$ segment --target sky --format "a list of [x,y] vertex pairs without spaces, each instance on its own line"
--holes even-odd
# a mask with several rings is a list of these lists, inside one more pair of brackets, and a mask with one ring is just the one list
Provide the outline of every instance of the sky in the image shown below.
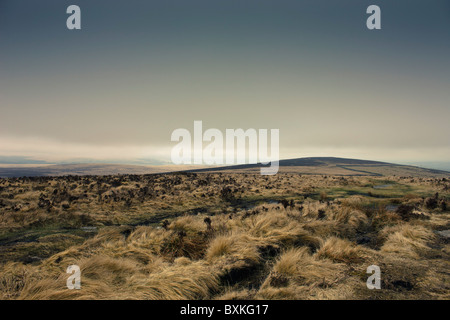
[[[175,143],[170,140],[172,132],[179,127],[193,131],[194,120],[202,120],[204,128],[231,129],[235,128],[280,129],[280,158],[331,156],[408,163],[431,162],[450,163],[450,2],[446,0],[419,1],[353,0],[204,0],[50,1],[0,0],[0,161],[40,163],[78,162],[82,161],[157,164],[170,162],[170,152]],[[66,7],[76,3],[81,9],[81,30],[68,30]],[[375,4],[381,8],[381,30],[367,30],[367,6]]]

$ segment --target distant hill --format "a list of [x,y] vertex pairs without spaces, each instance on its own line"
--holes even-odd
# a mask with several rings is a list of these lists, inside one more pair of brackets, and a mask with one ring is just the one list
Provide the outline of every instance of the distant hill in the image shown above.
[[[191,166],[163,165],[146,166],[132,165],[108,164],[79,164],[35,165],[31,164],[27,165],[0,165],[0,177],[45,176],[84,175],[103,175],[126,174],[150,174],[174,172],[181,171],[201,173],[208,172],[260,173],[261,164],[249,164],[218,167]],[[352,159],[329,157],[310,157],[296,159],[280,160],[280,173],[315,174],[333,175],[354,176],[392,176],[439,177],[450,177],[450,172],[441,170],[429,169],[408,165],[404,165],[375,161]]]
[[[432,177],[450,177],[450,172],[441,170],[430,169],[407,165],[403,165],[377,161],[329,157],[310,157],[306,158],[302,158],[283,160],[279,162],[280,167],[279,172],[284,173],[313,174],[341,175],[350,176],[390,176],[394,175],[401,176]],[[239,165],[192,170],[189,172],[246,172],[259,173],[262,164],[248,164],[246,165]]]
[[193,168],[197,168],[200,166],[186,166],[164,165],[145,166],[141,165],[100,164],[96,163],[97,164],[66,164],[44,165],[4,165],[0,164],[0,177],[12,177],[35,176],[54,176],[77,175],[104,175],[127,174],[151,174],[168,172],[184,170]]

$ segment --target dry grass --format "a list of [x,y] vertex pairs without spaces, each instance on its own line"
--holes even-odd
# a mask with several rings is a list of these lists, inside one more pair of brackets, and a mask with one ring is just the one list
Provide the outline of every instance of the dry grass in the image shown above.
[[259,297],[267,299],[303,299],[318,298],[318,299],[330,297],[339,298],[346,296],[350,289],[342,290],[345,286],[346,275],[345,274],[346,267],[339,263],[335,263],[327,259],[320,259],[310,254],[308,248],[293,248],[284,252],[276,261],[271,272],[261,287],[257,295]]
[[[387,184],[386,178],[322,176],[301,176],[294,174],[281,174],[271,177],[243,173],[239,174],[172,175],[68,178],[44,178],[40,180],[0,180],[0,247],[0,299],[410,299],[449,299],[449,263],[450,251],[448,240],[436,234],[436,230],[450,229],[448,212],[445,207],[427,208],[424,199],[438,196],[439,204],[449,200],[448,183],[437,179],[390,177],[393,186],[388,190],[375,190],[370,186]],[[373,264],[380,266],[382,273],[382,290],[368,290],[366,268]],[[66,289],[66,267],[73,264],[81,267],[81,290]],[[412,215],[403,216],[389,206],[402,204],[413,206]],[[231,189],[234,197],[225,198],[221,192],[226,187]],[[94,233],[85,233],[80,227],[97,227]]]
[[354,264],[361,263],[368,254],[369,249],[356,245],[348,240],[344,239],[340,239],[335,237],[332,237],[325,240],[323,244],[317,252],[316,255],[320,258],[327,258],[332,260],[336,262],[342,262],[350,264]]
[[229,234],[231,235],[218,236],[214,239],[209,246],[206,255],[206,260],[211,263],[223,263],[230,265],[237,266],[235,265],[244,266],[254,265],[260,262],[261,257],[257,246],[258,242],[250,240],[252,239],[244,234],[238,235]]
[[432,241],[435,237],[432,231],[420,226],[415,226],[408,224],[402,224],[392,227],[386,227],[380,232],[380,236],[386,238],[386,240],[381,248],[381,252],[394,253],[403,256],[414,258],[418,258],[420,254],[425,252],[430,249],[427,245],[427,243]]

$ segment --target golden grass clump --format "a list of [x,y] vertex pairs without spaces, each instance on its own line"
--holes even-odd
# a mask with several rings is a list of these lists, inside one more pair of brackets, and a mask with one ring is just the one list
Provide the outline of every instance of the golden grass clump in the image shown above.
[[123,258],[114,258],[106,256],[95,256],[81,260],[78,263],[80,267],[83,278],[87,278],[93,280],[100,280],[113,286],[117,287],[122,285],[126,282],[126,278],[130,275],[140,271],[139,265],[134,260]]
[[[329,292],[339,286],[341,289],[346,286],[346,291],[350,291],[350,287],[346,284],[345,265],[339,263],[335,263],[328,259],[320,259],[310,254],[309,249],[304,247],[288,249],[277,259],[269,275],[262,285],[256,297],[267,299],[302,299],[316,297],[321,293],[323,297],[326,291]],[[338,290],[334,290],[333,293],[336,298]]]
[[371,224],[373,228],[378,231],[381,230],[386,227],[396,225],[402,221],[401,217],[396,213],[391,211],[387,211],[384,209],[378,209],[374,214],[372,218],[372,222]]
[[140,265],[129,259],[115,259],[108,257],[97,256],[80,261],[80,265],[82,277],[81,284],[82,290],[67,290],[66,281],[69,275],[62,273],[56,276],[43,278],[24,287],[19,298],[28,300],[53,299],[173,299],[197,299],[209,297],[211,293],[217,290],[219,283],[216,273],[206,264],[202,262],[177,261],[173,266],[167,264],[160,268],[155,269],[148,266]]
[[320,249],[316,253],[317,258],[327,258],[332,260],[336,262],[342,262],[350,264],[354,264],[361,263],[367,255],[368,250],[356,245],[348,240],[335,237],[331,237],[326,239]]
[[244,234],[231,234],[219,236],[212,240],[207,250],[205,259],[210,263],[219,266],[220,269],[227,271],[234,269],[238,269],[250,267],[259,264],[261,257],[258,248],[258,242]]
[[338,236],[342,234],[346,234],[349,233],[348,228],[344,225],[340,224],[335,221],[327,220],[314,220],[305,224],[304,228],[320,239],[324,239],[333,236]]
[[338,208],[334,208],[329,212],[328,219],[337,221],[339,223],[344,224],[354,229],[357,229],[367,224],[368,223],[368,219],[365,213],[360,210],[350,208],[346,206],[342,206]]
[[[293,248],[286,251],[277,259],[272,270],[272,274],[262,286],[281,283],[282,284],[288,283],[298,285],[332,285],[338,281],[343,275],[344,266],[342,264],[334,263],[330,260],[324,259],[317,259],[310,254],[308,248],[303,247],[299,248]],[[276,278],[286,278],[288,282],[279,281],[281,280]]]
[[433,240],[435,236],[432,231],[421,226],[408,224],[402,224],[391,227],[387,227],[380,231],[380,236],[382,239],[386,239],[381,249],[382,252],[398,254],[406,257],[417,258],[428,249],[427,243]]
[[304,228],[304,224],[294,219],[288,217],[284,212],[278,211],[270,211],[258,215],[247,218],[244,222],[244,226],[245,230],[250,236],[262,239],[266,242],[275,245],[289,246],[290,245],[309,245],[313,247],[318,247],[320,244],[320,239],[314,236]]
[[173,300],[196,299],[207,299],[211,297],[214,292],[218,291],[219,287],[219,283],[218,274],[205,263],[201,261],[197,261],[190,264],[178,263],[172,266],[169,266],[159,272],[151,274],[145,277],[132,276],[128,284],[130,288],[135,292],[134,296],[139,299],[151,299]]
[[183,216],[176,219],[169,225],[169,229],[177,232],[182,231],[188,233],[194,233],[203,232],[207,229],[206,225],[203,221],[206,216],[202,215],[194,216],[191,215],[187,216]]
[[356,210],[362,210],[364,204],[367,203],[367,199],[362,196],[358,195],[353,195],[346,198],[340,199],[339,199],[341,203],[342,206],[345,207]]
[[0,267],[0,298],[1,300],[17,298],[27,283],[33,279],[32,272],[32,267],[27,266],[20,263],[12,262],[8,262]]

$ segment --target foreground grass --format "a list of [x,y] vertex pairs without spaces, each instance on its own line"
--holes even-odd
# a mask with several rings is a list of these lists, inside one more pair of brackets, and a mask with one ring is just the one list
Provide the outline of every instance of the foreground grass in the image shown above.
[[[46,178],[34,180],[7,179],[0,182],[2,201],[1,228],[0,299],[449,299],[449,242],[435,231],[449,229],[448,181],[435,179],[311,176],[306,177],[290,174],[268,177],[256,175],[213,174],[187,175],[173,175],[67,178]],[[65,269],[72,264],[81,266],[82,290],[67,290]],[[366,268],[374,264],[381,267],[382,290],[368,290]]]

